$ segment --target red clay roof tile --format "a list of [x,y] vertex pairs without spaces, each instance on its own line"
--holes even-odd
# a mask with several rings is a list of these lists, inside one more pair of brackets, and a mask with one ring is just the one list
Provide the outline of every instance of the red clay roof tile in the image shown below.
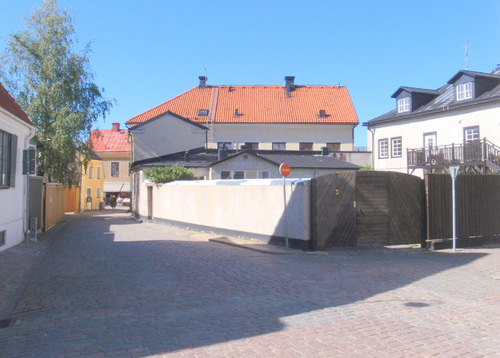
[[[286,97],[284,86],[209,86],[205,88],[194,88],[141,114],[127,120],[127,124],[135,124],[142,123],[166,112],[170,111],[195,122],[205,123],[209,117],[199,115],[198,110],[203,109],[210,109],[215,123],[339,123],[358,124],[358,119],[347,88],[343,86],[296,86],[295,90],[291,92],[291,97]],[[320,110],[326,110],[326,118],[318,118]],[[235,115],[236,109],[240,115]]]
[[106,130],[99,129],[91,131],[92,148],[94,152],[98,153],[105,152],[130,152],[130,143],[128,137],[129,130],[120,129],[113,124],[113,129],[104,129]]

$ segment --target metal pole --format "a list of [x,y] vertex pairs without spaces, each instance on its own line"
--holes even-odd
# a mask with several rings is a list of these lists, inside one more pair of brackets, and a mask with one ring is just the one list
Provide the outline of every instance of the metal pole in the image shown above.
[[283,176],[283,187],[284,203],[284,207],[285,225],[285,231],[286,247],[288,250],[289,246],[288,230],[287,217],[287,210],[286,191],[286,183],[285,176]]
[[452,178],[452,208],[453,212],[452,215],[453,235],[453,252],[455,252],[456,248],[456,197],[455,193],[456,185],[456,178],[454,175]]

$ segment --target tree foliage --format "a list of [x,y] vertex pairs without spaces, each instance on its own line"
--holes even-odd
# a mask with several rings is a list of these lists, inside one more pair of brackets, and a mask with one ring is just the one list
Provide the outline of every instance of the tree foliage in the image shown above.
[[163,167],[154,167],[150,169],[145,171],[145,176],[148,180],[157,184],[170,182],[178,180],[195,180],[197,179],[194,172],[191,170],[179,165],[173,165],[175,166]]
[[89,65],[90,42],[78,53],[73,48],[77,42],[72,19],[65,9],[58,9],[57,0],[45,0],[39,8],[35,9],[29,18],[24,19],[26,30],[11,34],[1,59],[0,76],[6,86],[34,123],[36,136],[39,143],[38,174],[46,177],[47,180],[59,182],[66,185],[79,184],[82,161],[87,164],[91,154],[91,143],[87,141],[93,124],[101,117],[105,117],[112,105],[111,101],[104,98],[102,94],[104,90],[100,88],[93,82],[94,78]]

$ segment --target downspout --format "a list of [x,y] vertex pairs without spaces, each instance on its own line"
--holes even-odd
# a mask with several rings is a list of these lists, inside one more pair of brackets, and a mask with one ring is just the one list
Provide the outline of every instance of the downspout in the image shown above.
[[372,152],[371,163],[372,170],[375,170],[374,159],[374,130],[370,129],[370,128],[369,124],[367,127],[368,131],[370,131],[372,135],[371,144],[372,149],[371,152]]
[[[29,157],[27,154],[26,159],[28,162],[26,165],[27,171],[26,175],[27,179],[26,180],[26,201],[25,206],[26,204],[25,210],[24,226],[25,244],[28,248],[29,225],[29,219],[30,211],[29,213],[30,199],[30,184],[29,163]],[[34,128],[29,128],[29,132],[24,139],[24,150],[29,150],[29,142],[34,136]],[[22,163],[23,165],[26,163]],[[24,155],[23,158],[24,161]]]

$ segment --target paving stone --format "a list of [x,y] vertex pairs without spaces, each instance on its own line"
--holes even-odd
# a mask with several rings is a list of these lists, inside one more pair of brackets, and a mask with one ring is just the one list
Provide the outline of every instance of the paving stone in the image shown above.
[[393,357],[416,356],[462,357],[500,356],[500,246],[430,252],[415,249],[342,249],[319,254],[294,251],[278,249],[251,241],[259,250],[248,250],[249,243],[240,238],[231,239],[231,246],[212,241],[216,235],[148,223],[139,223],[124,212],[71,214],[42,240],[26,250],[16,246],[0,254],[0,312],[3,317],[16,317],[16,325],[0,329],[0,356],[13,357],[221,357]]

